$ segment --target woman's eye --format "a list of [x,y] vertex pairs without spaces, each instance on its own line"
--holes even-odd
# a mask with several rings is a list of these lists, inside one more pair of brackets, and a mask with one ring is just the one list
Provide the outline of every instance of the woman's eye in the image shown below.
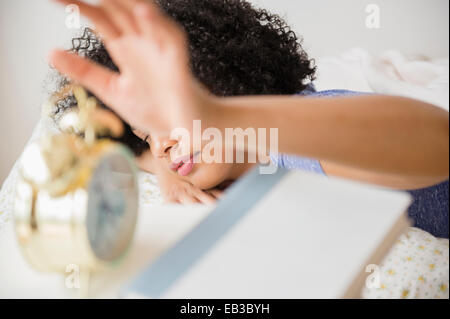
[[143,131],[137,130],[139,129],[135,129],[133,130],[132,130],[135,135],[139,138],[145,142],[147,142],[147,144],[150,140],[150,135],[142,132]]

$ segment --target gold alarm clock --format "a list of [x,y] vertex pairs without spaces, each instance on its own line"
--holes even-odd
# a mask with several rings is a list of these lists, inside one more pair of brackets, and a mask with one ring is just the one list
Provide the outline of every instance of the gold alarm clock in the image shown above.
[[53,103],[64,94],[74,96],[78,105],[78,112],[69,113],[61,121],[62,133],[46,136],[26,148],[19,163],[19,174],[16,190],[14,217],[17,236],[22,252],[31,265],[39,270],[65,272],[69,265],[76,265],[89,272],[97,271],[114,264],[121,260],[131,243],[136,226],[138,207],[138,189],[136,179],[136,169],[133,155],[125,146],[110,139],[98,139],[98,135],[106,133],[112,136],[122,135],[123,127],[122,122],[111,112],[97,107],[97,102],[93,97],[89,97],[84,89],[77,86],[67,86],[59,95],[52,98],[49,103]]

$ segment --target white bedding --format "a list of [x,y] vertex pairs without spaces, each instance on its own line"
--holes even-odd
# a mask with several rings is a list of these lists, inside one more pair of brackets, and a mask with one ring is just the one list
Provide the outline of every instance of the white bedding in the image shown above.
[[318,78],[315,84],[318,90],[341,89],[409,97],[428,102],[444,109],[449,110],[449,58],[435,59],[429,59],[425,57],[408,57],[395,50],[388,51],[377,57],[373,57],[366,51],[360,48],[353,48],[340,56],[319,58],[317,62],[318,68]]
[[[338,56],[318,59],[318,78],[315,84],[318,90],[343,89],[366,92],[410,97],[430,103],[449,111],[449,58],[431,59],[424,57],[407,57],[399,52],[391,50],[375,58],[362,48],[354,48]],[[445,239],[438,239],[425,232],[415,228],[410,228],[398,241],[380,266],[380,287],[371,289],[365,288],[362,294],[364,298],[449,298],[449,241]]]
[[[356,48],[345,53],[338,57],[330,57],[318,59],[318,78],[315,84],[318,90],[335,89],[345,89],[358,91],[407,96],[430,102],[448,110],[449,105],[448,100],[449,95],[448,80],[448,58],[439,60],[415,59],[408,59],[398,52],[394,51],[387,52],[383,55],[375,58],[362,49]],[[381,287],[374,289],[365,289],[363,293],[364,298],[449,298],[449,241],[435,238],[429,234],[417,229],[411,228],[397,243],[381,265]],[[0,234],[5,224],[11,222],[11,215],[14,187],[18,168],[14,167],[0,190]],[[140,195],[140,205],[159,205],[162,201],[156,178],[150,174],[140,173],[139,177]],[[47,130],[55,130],[49,120],[44,118],[38,124],[30,140],[34,140]]]

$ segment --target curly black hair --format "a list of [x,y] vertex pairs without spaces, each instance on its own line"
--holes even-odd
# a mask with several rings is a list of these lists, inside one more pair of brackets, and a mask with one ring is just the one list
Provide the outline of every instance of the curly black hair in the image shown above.
[[[301,41],[282,18],[263,9],[257,9],[245,0],[156,0],[162,10],[180,24],[187,34],[189,42],[190,66],[193,74],[211,93],[220,96],[259,95],[288,95],[298,93],[305,89],[307,84],[314,80],[315,70],[314,62],[302,48]],[[115,71],[120,72],[110,57],[101,41],[92,30],[86,28],[81,36],[73,39],[71,51],[76,53]],[[129,146],[135,154],[140,155],[149,145],[134,135],[129,125],[126,124],[125,135],[118,140]],[[77,105],[73,97],[58,101],[55,115],[61,114],[67,109]],[[68,83],[68,79],[62,78],[60,87]]]

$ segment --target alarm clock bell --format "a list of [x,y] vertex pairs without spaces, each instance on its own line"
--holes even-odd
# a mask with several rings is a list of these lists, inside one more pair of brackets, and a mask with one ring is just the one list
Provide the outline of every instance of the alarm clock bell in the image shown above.
[[85,90],[77,86],[67,86],[60,93],[49,100],[50,106],[65,96],[72,95],[77,99],[78,112],[73,111],[65,115],[60,122],[61,134],[49,135],[28,146],[24,152],[19,163],[19,176],[16,188],[14,215],[17,238],[24,256],[35,269],[47,271],[65,272],[68,266],[75,265],[90,272],[100,270],[115,264],[123,257],[132,240],[137,220],[138,204],[138,189],[136,179],[136,170],[132,153],[123,145],[108,139],[99,139],[98,136],[106,134],[117,137],[121,135],[123,130],[122,122],[111,112],[98,108],[96,100],[88,96]]

